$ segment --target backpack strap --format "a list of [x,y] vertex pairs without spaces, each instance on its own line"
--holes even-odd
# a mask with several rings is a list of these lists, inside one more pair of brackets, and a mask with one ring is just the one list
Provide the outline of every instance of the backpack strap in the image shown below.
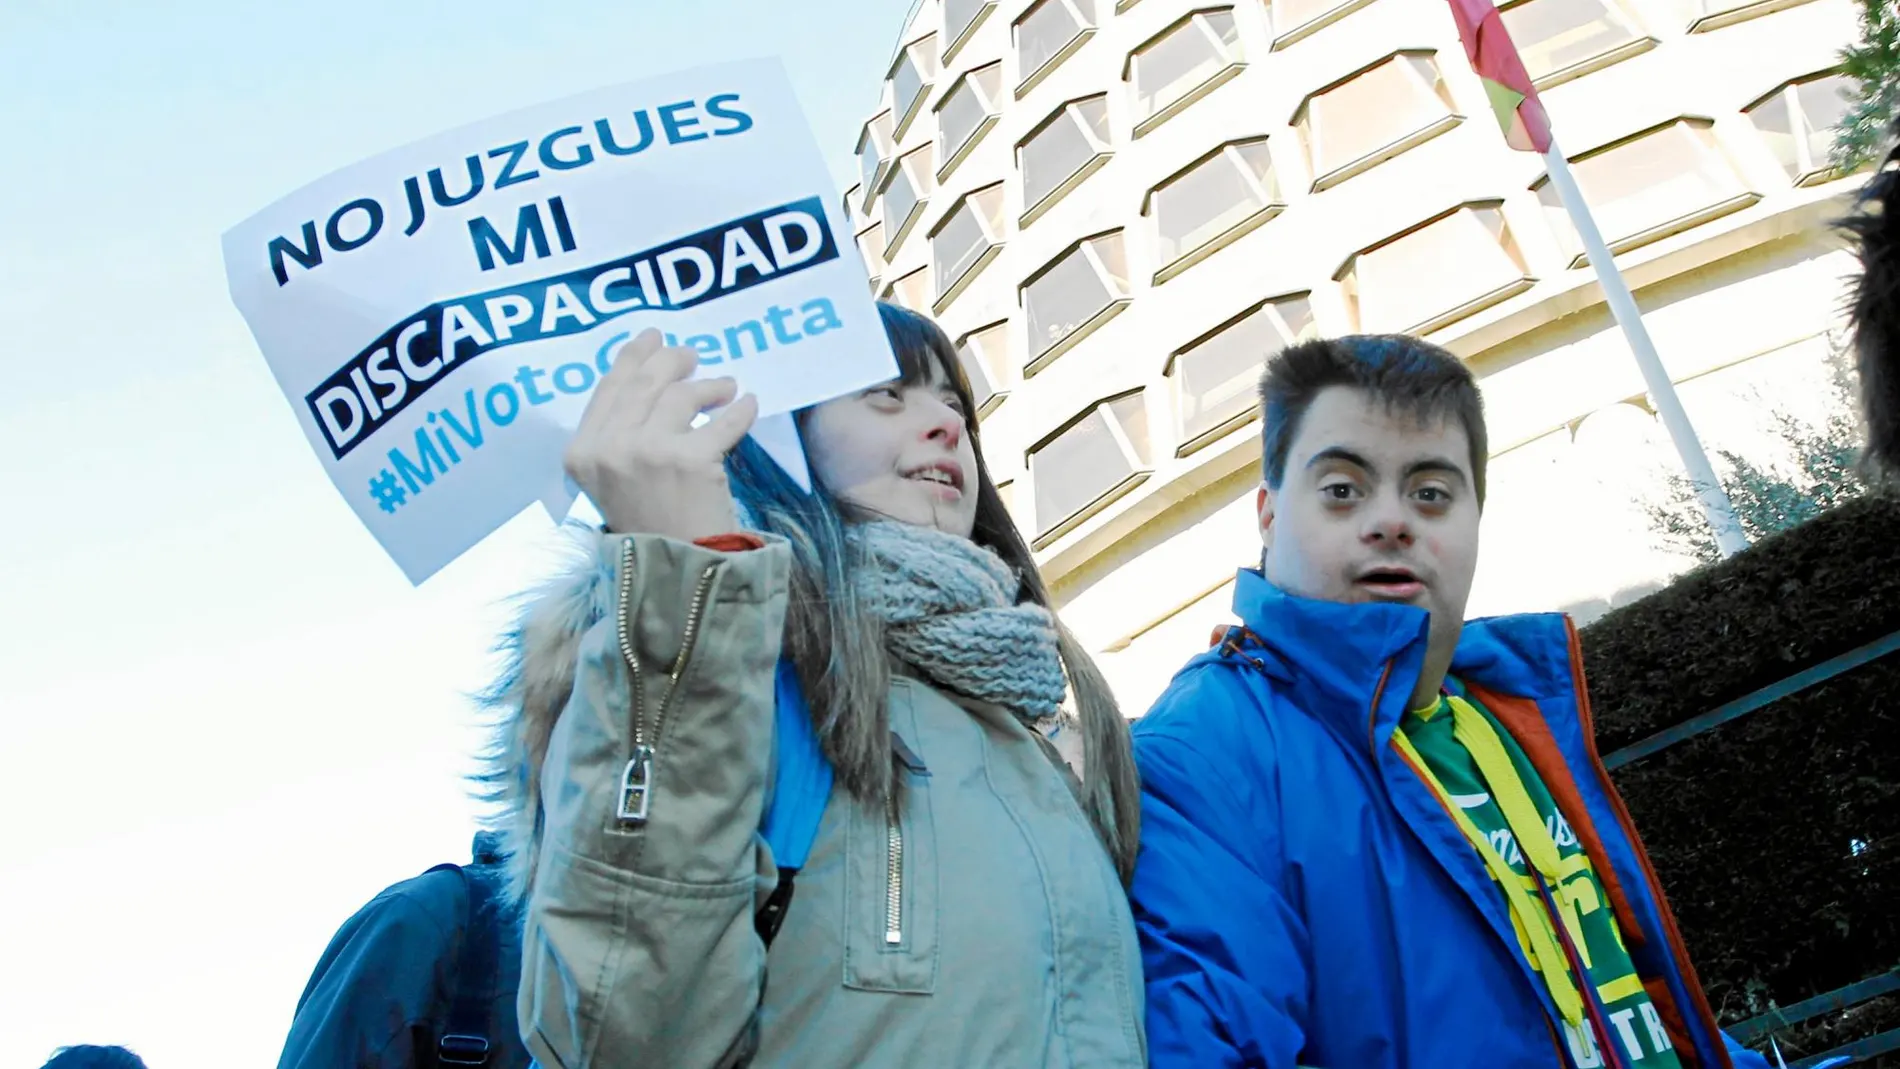
[[755,928],[768,949],[782,924],[793,895],[796,873],[803,867],[814,842],[833,787],[833,769],[823,754],[811,722],[810,710],[790,661],[781,660],[777,667],[775,693],[775,778],[761,830],[778,868],[778,885],[755,915]]
[[436,1063],[443,1067],[481,1067],[489,1064],[492,1045],[489,1039],[489,1007],[500,962],[501,897],[498,885],[499,871],[495,866],[478,864],[469,866],[451,866],[461,873],[466,887],[462,945],[457,955],[453,993],[446,1024],[436,1046]]

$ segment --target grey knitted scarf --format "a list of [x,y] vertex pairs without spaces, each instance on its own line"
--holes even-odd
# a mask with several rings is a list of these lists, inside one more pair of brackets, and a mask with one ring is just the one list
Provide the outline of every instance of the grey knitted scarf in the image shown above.
[[1054,617],[1040,605],[1017,603],[1022,580],[1000,557],[971,541],[930,528],[880,521],[852,526],[849,536],[866,557],[855,578],[865,606],[885,622],[887,650],[944,689],[1006,708],[1030,724],[1057,714],[1066,690]]

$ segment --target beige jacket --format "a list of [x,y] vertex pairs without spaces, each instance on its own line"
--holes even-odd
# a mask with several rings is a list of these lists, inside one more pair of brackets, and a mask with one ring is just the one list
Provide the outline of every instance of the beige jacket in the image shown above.
[[[900,803],[887,812],[835,790],[783,925],[768,954],[754,927],[754,912],[776,884],[776,868],[758,831],[772,767],[774,677],[792,557],[783,543],[732,555],[652,536],[603,536],[587,568],[541,600],[524,629],[520,700],[517,850],[530,871],[519,1014],[525,1042],[546,1069],[591,1067],[852,1066],[1143,1067],[1141,962],[1131,915],[1112,865],[1046,744],[1003,710],[949,696],[914,678],[894,679],[889,718],[908,772]],[[637,732],[652,754],[648,773],[631,770]],[[542,761],[532,721],[556,717]]]

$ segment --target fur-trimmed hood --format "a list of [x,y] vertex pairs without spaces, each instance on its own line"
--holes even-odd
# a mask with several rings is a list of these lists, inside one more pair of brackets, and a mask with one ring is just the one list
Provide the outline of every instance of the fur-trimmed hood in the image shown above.
[[541,768],[555,724],[571,693],[581,639],[588,630],[614,610],[614,562],[606,535],[578,524],[568,524],[563,531],[569,546],[567,563],[555,577],[520,597],[520,615],[497,645],[505,660],[499,679],[482,696],[482,703],[496,715],[495,735],[478,774],[482,799],[501,808],[492,820],[507,857],[507,887],[516,898],[525,897],[531,885],[541,838]]

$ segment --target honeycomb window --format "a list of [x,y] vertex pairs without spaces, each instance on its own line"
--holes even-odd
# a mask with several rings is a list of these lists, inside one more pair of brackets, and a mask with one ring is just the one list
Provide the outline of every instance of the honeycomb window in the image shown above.
[[1621,0],[1517,0],[1499,5],[1502,20],[1521,55],[1528,73],[1539,88],[1546,88],[1582,76],[1655,47],[1657,40],[1644,34],[1633,17],[1623,7]]
[[1261,370],[1268,359],[1291,344],[1318,336],[1308,294],[1302,293],[1268,300],[1225,322],[1170,356],[1167,372],[1173,388],[1180,442],[1176,456],[1187,455],[1258,417],[1257,390]]
[[1354,331],[1426,334],[1520,293],[1534,285],[1498,202],[1465,204],[1351,256],[1334,278],[1342,284]]
[[1119,229],[1082,240],[1064,251],[1021,286],[1020,295],[1026,316],[1029,353],[1028,373],[1034,373],[1122,310],[1129,303],[1126,264],[1122,233]]
[[934,189],[932,174],[925,159],[929,150],[927,146],[900,157],[893,166],[883,200],[884,211],[881,220],[886,238],[886,258],[902,243],[921,214],[925,199]]
[[1166,281],[1272,218],[1284,209],[1264,137],[1226,143],[1149,191],[1144,211],[1153,223],[1160,265],[1154,281]]
[[867,271],[874,275],[879,274],[888,266],[883,257],[884,248],[883,227],[881,222],[874,222],[866,229],[858,233],[856,237]]
[[858,208],[862,186],[854,184],[843,195],[841,206],[844,211],[844,218],[849,221],[855,232],[862,229],[865,224],[865,217]]
[[944,55],[947,60],[966,44],[981,24],[996,7],[995,0],[943,0],[943,24]]
[[967,72],[958,79],[937,106],[940,153],[943,163],[939,170],[940,179],[946,177],[964,159],[980,140],[996,123],[1000,114],[1001,63],[997,62]]
[[901,50],[889,73],[892,93],[895,135],[901,138],[920,111],[933,79],[938,72],[936,34],[930,34],[907,46]]
[[1028,225],[1102,166],[1112,154],[1108,131],[1106,94],[1066,102],[1040,124],[1017,146],[1017,161],[1023,187],[1024,214],[1021,225]]
[[1273,48],[1277,50],[1294,43],[1368,5],[1372,0],[1267,0],[1268,12],[1274,38]]
[[1449,130],[1461,121],[1431,52],[1398,52],[1313,93],[1302,102],[1292,120],[1307,156],[1316,191],[1324,190]]
[[1019,79],[1018,96],[1023,95],[1038,84],[1062,62],[1081,48],[1096,31],[1095,5],[1102,0],[1037,0],[1014,24]]
[[929,314],[929,271],[925,268],[918,268],[892,281],[886,296],[904,307],[923,314]]
[[1136,391],[1098,402],[1028,452],[1028,468],[1034,491],[1034,518],[1038,532],[1037,548],[1041,548],[1144,481],[1151,471],[1149,430],[1144,392]]
[[1009,339],[1009,325],[1007,321],[999,321],[971,331],[959,340],[957,348],[960,363],[971,385],[979,417],[986,416],[997,408],[1007,396],[1014,383],[1016,365]]
[[937,312],[947,307],[1000,252],[1005,237],[1002,218],[1004,188],[1000,182],[971,192],[960,199],[931,235],[932,257],[936,271]]
[[1123,73],[1131,88],[1137,137],[1178,113],[1239,72],[1245,65],[1232,7],[1195,11],[1136,48],[1130,55]]
[[1807,3],[1813,0],[1676,0],[1690,20],[1689,28],[1691,32],[1702,32],[1718,29],[1757,17]]
[[862,129],[856,151],[859,160],[862,183],[862,210],[869,214],[873,203],[883,190],[883,182],[888,177],[894,143],[891,116],[886,110],[869,120]]
[[1852,80],[1839,73],[1825,73],[1787,83],[1749,106],[1746,113],[1779,163],[1797,185],[1810,185],[1840,176],[1830,160],[1835,130],[1851,105]]
[[[1610,250],[1614,255],[1680,232],[1753,204],[1761,197],[1745,188],[1733,165],[1715,143],[1709,120],[1683,118],[1571,159],[1572,170]],[[1578,236],[1555,188],[1544,178],[1532,186],[1553,229],[1577,268],[1587,262]]]

